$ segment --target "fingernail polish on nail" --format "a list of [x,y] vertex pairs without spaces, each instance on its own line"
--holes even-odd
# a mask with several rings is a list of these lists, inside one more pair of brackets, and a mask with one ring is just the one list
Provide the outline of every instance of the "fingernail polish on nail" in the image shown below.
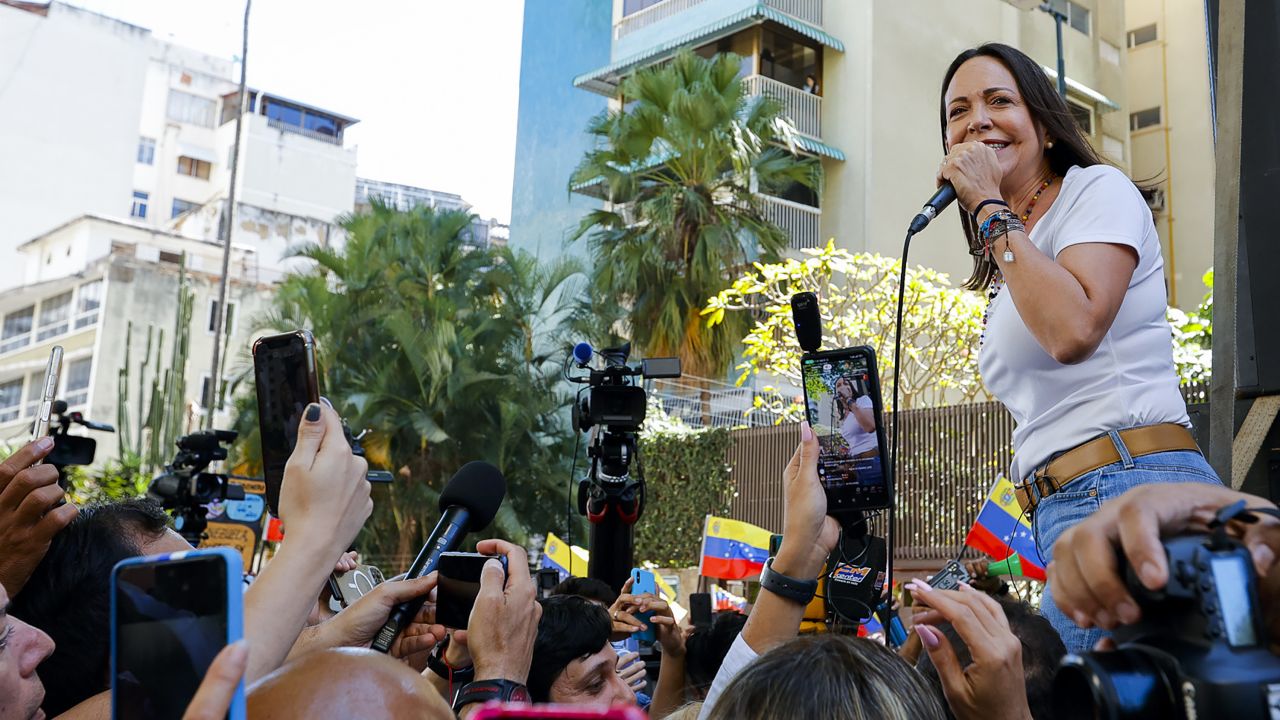
[[319,404],[312,403],[307,406],[305,413],[305,419],[309,422],[316,422],[320,419],[322,410]]
[[920,637],[922,642],[928,649],[932,650],[937,649],[940,645],[940,641],[935,629],[927,625],[916,625],[917,632]]

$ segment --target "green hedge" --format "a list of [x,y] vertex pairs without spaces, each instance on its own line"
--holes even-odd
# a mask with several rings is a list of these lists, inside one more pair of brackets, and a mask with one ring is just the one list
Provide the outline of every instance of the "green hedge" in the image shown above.
[[703,521],[707,514],[723,516],[728,513],[733,491],[726,454],[733,441],[730,431],[722,427],[700,430],[662,430],[646,432],[641,436],[639,465],[646,484],[647,499],[643,516],[636,527],[635,548],[637,563],[650,562],[662,567],[686,567],[698,564]]

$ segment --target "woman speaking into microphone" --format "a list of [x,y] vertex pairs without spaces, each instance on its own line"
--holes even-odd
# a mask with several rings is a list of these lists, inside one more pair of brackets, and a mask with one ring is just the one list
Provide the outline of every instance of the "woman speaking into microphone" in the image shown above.
[[[1013,47],[991,43],[961,53],[951,64],[942,83],[941,126],[945,154],[937,178],[954,185],[974,266],[965,288],[987,292],[988,301],[979,355],[979,371],[987,388],[1015,418],[1011,475],[1023,511],[1031,516],[1040,557],[1050,563],[1053,543],[1066,530],[1136,484],[1166,482],[1220,482],[1195,444],[1174,367],[1160,244],[1149,209],[1134,182],[1097,156],[1038,63]],[[1054,566],[1041,608],[1071,651],[1088,650],[1107,628],[1137,619],[1137,606],[1122,606],[1115,617],[1101,609],[1067,618],[1054,604],[1051,590],[1058,583],[1091,583],[1075,567]]]

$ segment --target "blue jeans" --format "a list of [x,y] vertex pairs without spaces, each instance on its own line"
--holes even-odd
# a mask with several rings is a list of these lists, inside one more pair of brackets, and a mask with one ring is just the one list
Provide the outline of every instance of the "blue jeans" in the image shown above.
[[[1115,433],[1111,433],[1122,460],[1090,472],[1075,479],[1062,490],[1047,497],[1039,504],[1033,515],[1033,528],[1038,551],[1046,566],[1052,559],[1052,546],[1064,532],[1099,509],[1102,504],[1119,496],[1132,488],[1142,484],[1197,482],[1222,484],[1215,472],[1200,453],[1192,451],[1169,451],[1133,458]],[[1046,585],[1041,604],[1041,613],[1060,634],[1068,651],[1075,653],[1091,649],[1096,642],[1109,634],[1098,628],[1084,629],[1079,627],[1057,607],[1053,600],[1051,585]]]

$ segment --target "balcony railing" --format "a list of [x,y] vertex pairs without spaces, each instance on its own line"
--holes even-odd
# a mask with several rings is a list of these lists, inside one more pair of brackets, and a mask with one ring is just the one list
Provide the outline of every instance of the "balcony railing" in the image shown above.
[[795,249],[805,249],[820,247],[820,225],[821,209],[771,196],[761,194],[757,196],[761,201],[765,218],[785,232],[790,239],[790,248]]
[[791,119],[798,132],[816,139],[821,139],[821,114],[822,100],[821,96],[813,94],[779,81],[759,75],[751,75],[744,78],[745,90],[749,95],[770,97],[783,105],[783,114]]
[[[614,26],[614,38],[619,38],[667,19],[703,2],[705,0],[664,0],[623,18]],[[803,21],[821,27],[823,20],[823,0],[764,0],[765,4]]]
[[269,127],[286,132],[300,135],[323,142],[340,146],[344,143],[341,137],[309,130],[299,126],[290,124],[276,119],[268,119],[267,123]]

